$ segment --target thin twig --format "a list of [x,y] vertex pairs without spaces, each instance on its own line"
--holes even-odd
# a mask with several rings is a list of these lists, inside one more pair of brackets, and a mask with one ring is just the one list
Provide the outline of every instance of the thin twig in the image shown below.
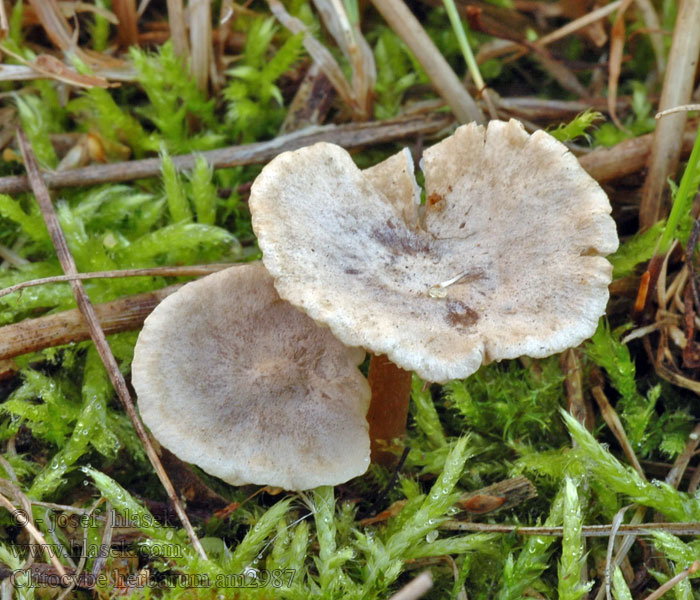
[[[436,133],[453,122],[449,115],[435,114],[404,117],[378,122],[356,123],[338,126],[313,127],[277,137],[272,140],[173,157],[174,166],[179,171],[193,169],[198,156],[203,156],[212,167],[219,168],[265,163],[282,152],[293,150],[322,141],[334,143],[349,150],[370,144],[376,144],[408,138],[420,134],[427,135]],[[51,189],[95,185],[108,182],[120,182],[159,176],[161,172],[161,158],[152,158],[99,165],[58,172],[47,172],[43,174],[45,184]],[[27,176],[0,177],[0,193],[15,194],[29,189]]]
[[[630,524],[622,524],[613,532],[612,524],[582,526],[582,536],[587,537],[608,537],[613,534],[618,535],[631,535],[635,536],[644,535],[653,530],[659,530],[679,535],[700,535],[700,523],[695,522],[675,523],[663,523],[645,523],[640,525]],[[513,533],[526,536],[551,536],[562,537],[564,532],[563,527],[555,527],[537,526],[525,527],[514,525],[507,525],[480,523],[449,520],[440,525],[440,529],[471,532],[498,533],[508,534]]]
[[105,271],[81,273],[66,275],[54,276],[22,282],[0,290],[0,297],[31,287],[48,284],[102,278],[119,278],[144,276],[181,277],[196,277],[210,274],[234,266],[227,263],[214,263],[206,265],[178,266],[168,266],[148,268]]
[[[75,280],[70,282],[79,308],[87,324],[92,339],[114,387],[143,445],[147,455],[167,493],[196,551],[206,560],[207,556],[189,520],[173,486],[163,468],[153,445],[137,413],[126,383],[99,323],[95,310],[86,293],[81,281]],[[27,171],[30,184],[40,208],[60,262],[67,276],[77,274],[77,267],[68,247],[66,239],[60,225],[47,188],[41,176],[37,162],[29,142],[23,131],[20,127],[17,132],[19,145]]]

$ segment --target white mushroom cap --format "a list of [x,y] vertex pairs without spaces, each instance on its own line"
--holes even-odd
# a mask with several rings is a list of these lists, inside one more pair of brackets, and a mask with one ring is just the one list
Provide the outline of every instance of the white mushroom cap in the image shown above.
[[[329,327],[342,342],[388,356],[397,366],[415,371],[426,380],[439,382],[470,376],[483,362],[521,356],[543,357],[576,345],[592,335],[606,306],[613,267],[602,256],[617,249],[618,240],[607,196],[562,144],[542,131],[529,136],[517,121],[492,121],[486,128],[472,124],[458,128],[455,134],[425,151],[424,161],[427,201],[420,219],[411,214],[415,184],[406,158],[394,157],[362,173],[342,148],[324,143],[279,155],[263,171],[253,185],[249,203],[264,262],[281,296]],[[386,166],[392,161],[398,166],[395,179],[388,177]]]
[[364,351],[348,348],[335,339],[328,329],[319,327],[310,318],[279,298],[264,267],[259,263],[237,266],[190,283],[160,303],[146,321],[137,343],[132,368],[140,413],[155,437],[177,456],[234,485],[253,483],[298,490],[341,483],[365,472],[369,464],[369,439],[366,418],[370,396],[369,385],[357,367],[364,359]]

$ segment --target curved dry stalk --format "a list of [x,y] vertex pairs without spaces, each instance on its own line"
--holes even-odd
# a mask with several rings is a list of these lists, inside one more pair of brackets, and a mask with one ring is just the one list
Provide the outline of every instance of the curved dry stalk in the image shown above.
[[485,123],[485,118],[481,110],[463,86],[440,52],[425,31],[417,19],[402,0],[372,0],[373,4],[394,31],[410,49],[425,70],[439,95],[443,97],[461,123],[466,123],[474,121],[481,124]]
[[[681,0],[674,31],[659,107],[660,111],[689,103],[693,89],[695,73],[700,53],[700,3],[696,0]],[[647,229],[667,212],[664,194],[667,178],[674,176],[680,159],[681,149],[681,139],[686,120],[686,113],[675,113],[667,116],[660,120],[654,133],[654,141],[640,207],[639,219],[642,229]]]
[[[70,281],[79,309],[86,323],[97,351],[106,369],[111,382],[143,445],[144,449],[180,519],[194,548],[205,561],[207,556],[172,484],[164,470],[154,447],[137,412],[123,375],[106,339],[105,334],[100,325],[95,310],[80,280]],[[77,268],[54,209],[48,189],[42,179],[36,159],[28,140],[20,127],[17,133],[19,145],[31,185],[60,262],[67,275],[77,275]]]

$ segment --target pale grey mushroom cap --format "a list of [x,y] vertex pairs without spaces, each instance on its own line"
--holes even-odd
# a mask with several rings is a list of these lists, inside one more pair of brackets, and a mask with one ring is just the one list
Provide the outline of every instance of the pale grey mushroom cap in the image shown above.
[[[521,356],[543,357],[579,344],[594,333],[598,320],[605,310],[613,268],[603,256],[617,249],[618,239],[607,196],[564,145],[542,131],[529,136],[518,122],[491,121],[487,128],[471,124],[458,128],[455,134],[425,151],[423,160],[427,200],[423,211],[410,211],[415,202],[415,180],[405,158],[396,156],[371,169],[361,172],[343,148],[323,143],[280,155],[265,167],[253,185],[249,203],[265,266],[274,278],[279,295],[329,327],[342,342],[388,356],[397,366],[417,372],[425,380],[440,382],[469,376],[484,362]],[[385,167],[392,160],[399,167],[393,180]]]
[[236,266],[188,284],[161,302],[146,320],[135,349],[132,377],[142,418],[159,442],[181,458],[234,485],[251,483],[299,490],[342,483],[365,472],[369,464],[369,438],[366,417],[370,395],[369,385],[358,368],[364,357],[364,351],[343,346],[326,327],[321,328],[305,314],[279,298],[262,263]]

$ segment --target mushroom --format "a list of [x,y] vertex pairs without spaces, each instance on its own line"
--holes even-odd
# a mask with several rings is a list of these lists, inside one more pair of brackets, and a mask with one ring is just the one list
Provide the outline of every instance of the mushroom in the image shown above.
[[255,483],[297,490],[341,483],[365,472],[369,463],[368,425],[365,418],[370,396],[369,386],[358,368],[366,353],[343,345],[325,328],[318,327],[310,318],[279,298],[263,265],[258,263],[236,266],[188,284],[162,301],[146,320],[135,349],[131,375],[141,415],[157,440],[179,457],[232,484]]
[[541,358],[577,345],[594,333],[598,320],[605,310],[613,268],[603,256],[616,250],[618,241],[608,197],[565,147],[542,130],[529,136],[518,121],[491,121],[487,128],[473,124],[459,127],[454,134],[423,152],[427,202],[420,206],[410,158],[405,151],[368,170],[360,171],[344,149],[326,142],[279,155],[265,167],[252,186],[249,204],[264,262],[280,296],[330,328],[343,343],[387,355],[394,364],[435,383],[470,376],[485,362],[527,355]]

